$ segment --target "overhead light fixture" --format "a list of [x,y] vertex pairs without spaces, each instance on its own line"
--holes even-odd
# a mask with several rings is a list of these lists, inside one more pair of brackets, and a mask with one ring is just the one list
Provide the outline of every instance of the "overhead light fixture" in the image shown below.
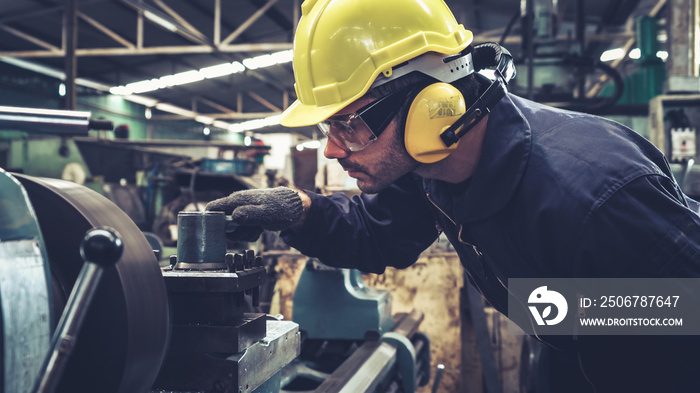
[[179,73],[162,77],[159,80],[160,84],[166,87],[186,84],[203,80],[204,76],[200,72],[196,70],[192,70],[188,71],[182,72]]
[[143,15],[148,19],[166,29],[174,33],[178,31],[178,27],[174,24],[168,21],[154,13],[145,9]]
[[199,72],[203,77],[208,79],[220,77],[225,76],[232,74],[241,72],[245,70],[245,66],[239,62],[235,61],[231,63],[226,63],[212,66],[200,69]]
[[277,52],[272,54],[268,54],[246,59],[243,60],[243,64],[249,69],[256,69],[289,62],[292,61],[293,55],[293,50],[287,50],[285,51]]
[[144,96],[132,95],[127,95],[123,97],[123,98],[129,101],[143,105],[147,107],[151,107],[155,106],[158,102],[157,100],[149,97]]
[[242,132],[261,128],[276,125],[280,123],[281,115],[274,115],[266,118],[251,120],[239,123],[231,124],[228,128],[229,131],[234,132]]
[[[236,61],[207,67],[197,70],[191,70],[158,78],[130,83],[125,85],[110,87],[108,91],[112,94],[124,96],[125,99],[172,113],[193,118],[197,121],[234,132],[242,132],[279,124],[280,115],[233,124],[226,122],[215,120],[209,117],[202,117],[199,121],[195,116],[200,117],[193,112],[171,105],[157,102],[156,100],[134,95],[168,87],[192,83],[206,79],[211,79],[245,71],[247,69],[256,69],[291,62],[293,55],[292,49],[246,59],[241,62]],[[164,22],[171,23],[148,11],[144,11],[144,15],[150,15]],[[157,21],[147,16],[150,20]]]
[[214,123],[214,119],[210,117],[206,116],[197,116],[193,119],[196,121],[205,124],[212,124]]
[[600,57],[600,61],[606,62],[616,60],[621,58],[624,57],[625,53],[624,49],[620,48],[617,48],[613,49],[607,50],[602,53]]
[[170,104],[164,103],[159,103],[155,105],[156,109],[167,112],[191,118],[195,118],[196,113]]

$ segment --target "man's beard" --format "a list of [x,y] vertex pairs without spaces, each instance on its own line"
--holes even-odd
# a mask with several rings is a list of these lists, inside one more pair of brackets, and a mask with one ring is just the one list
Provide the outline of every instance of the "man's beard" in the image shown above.
[[362,164],[351,162],[344,158],[337,160],[346,171],[360,172],[365,175],[363,179],[357,179],[358,188],[365,193],[372,194],[376,193],[388,187],[394,182],[406,174],[418,167],[419,163],[411,158],[405,150],[402,152],[397,149],[393,149],[384,156],[382,161],[383,167],[377,171],[372,171],[366,166]]

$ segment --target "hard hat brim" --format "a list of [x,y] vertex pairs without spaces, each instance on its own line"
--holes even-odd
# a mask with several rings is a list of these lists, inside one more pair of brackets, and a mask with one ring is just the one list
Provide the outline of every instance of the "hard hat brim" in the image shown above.
[[329,117],[333,115],[344,107],[349,104],[347,101],[321,107],[313,105],[304,105],[298,100],[296,100],[284,111],[280,120],[281,125],[288,127],[301,127],[315,125],[325,120]]

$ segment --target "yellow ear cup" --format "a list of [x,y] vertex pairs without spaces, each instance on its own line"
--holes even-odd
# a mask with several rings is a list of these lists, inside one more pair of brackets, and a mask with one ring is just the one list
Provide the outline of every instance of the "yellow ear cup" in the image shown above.
[[413,101],[407,116],[405,130],[405,145],[408,153],[416,160],[422,163],[433,163],[444,159],[457,147],[458,142],[447,148],[439,135],[451,125],[462,115],[466,112],[466,104],[463,96],[457,88],[447,83],[440,82],[429,85],[420,92]]

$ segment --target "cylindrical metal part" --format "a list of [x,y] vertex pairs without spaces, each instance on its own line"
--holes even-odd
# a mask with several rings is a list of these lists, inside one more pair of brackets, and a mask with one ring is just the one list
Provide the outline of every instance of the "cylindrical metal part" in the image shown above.
[[91,112],[59,110],[13,107],[0,106],[0,128],[7,129],[68,136],[73,135],[78,135],[87,136],[90,129],[95,129],[110,130],[114,127],[110,121],[97,121],[91,118]]
[[[189,268],[197,268],[196,264],[206,264],[206,268],[212,268],[213,264],[222,265],[218,268],[225,268],[226,242],[225,231],[226,221],[224,212],[216,211],[180,212],[178,216],[178,230],[177,253],[178,267],[184,263]],[[199,265],[204,268],[204,265]]]

